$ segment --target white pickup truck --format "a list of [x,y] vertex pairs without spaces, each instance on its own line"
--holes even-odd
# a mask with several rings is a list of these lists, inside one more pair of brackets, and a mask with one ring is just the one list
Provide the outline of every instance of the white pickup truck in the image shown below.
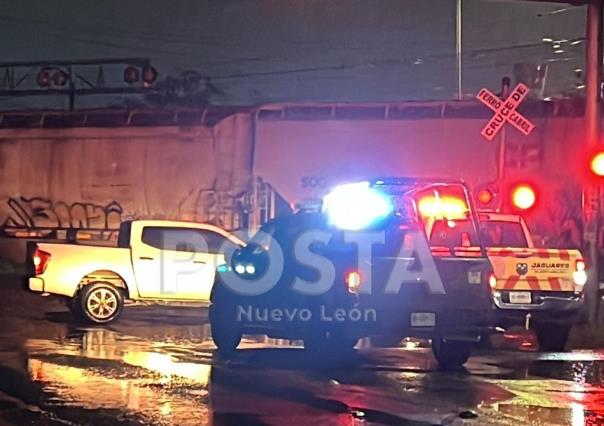
[[138,220],[121,223],[117,247],[98,246],[81,244],[33,242],[28,245],[28,286],[30,291],[66,297],[71,311],[79,318],[92,323],[109,323],[120,315],[126,299],[137,301],[208,303],[217,265],[224,263],[224,253],[245,245],[242,240],[215,225],[176,221],[154,220]]

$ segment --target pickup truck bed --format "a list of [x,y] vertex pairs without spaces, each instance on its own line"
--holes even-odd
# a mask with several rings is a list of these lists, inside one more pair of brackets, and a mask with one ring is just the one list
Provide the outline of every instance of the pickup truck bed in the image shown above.
[[[98,279],[101,271],[105,271],[104,278],[108,280],[117,281],[121,280],[123,284],[135,282],[132,266],[130,249],[126,248],[108,247],[93,245],[50,243],[37,243],[27,251],[39,250],[51,254],[51,259],[43,273],[29,279],[30,290],[70,297],[74,297],[78,290],[79,284],[87,279],[91,275]],[[127,290],[134,292],[132,296],[136,297],[136,287]]]

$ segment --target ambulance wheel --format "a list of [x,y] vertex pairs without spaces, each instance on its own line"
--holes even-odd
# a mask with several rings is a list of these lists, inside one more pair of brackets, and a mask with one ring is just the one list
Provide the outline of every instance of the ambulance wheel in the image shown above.
[[463,364],[468,360],[471,354],[472,343],[457,341],[451,341],[438,338],[432,339],[432,352],[438,363],[441,370],[453,370],[462,368]]
[[535,323],[534,329],[539,345],[539,350],[543,352],[560,352],[564,351],[569,335],[571,326],[567,325],[562,325],[542,323]]

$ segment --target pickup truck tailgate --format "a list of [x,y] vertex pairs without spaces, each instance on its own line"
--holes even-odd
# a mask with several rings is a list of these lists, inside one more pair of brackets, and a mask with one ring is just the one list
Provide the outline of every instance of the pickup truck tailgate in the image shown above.
[[574,291],[573,275],[576,270],[577,261],[583,261],[581,254],[578,250],[554,249],[504,248],[488,248],[487,253],[492,265],[496,280],[496,290],[560,291]]
[[[482,326],[488,323],[488,311],[491,305],[489,288],[487,282],[492,269],[487,257],[460,257],[450,256],[432,257],[434,265],[422,265],[421,277],[430,268],[436,268],[437,274],[442,282],[442,292],[433,292],[435,283],[429,282],[431,274],[425,274],[425,280],[419,279],[412,281],[390,275],[394,269],[395,259],[378,250],[374,250],[372,274],[372,294],[368,295],[361,294],[360,301],[362,306],[375,308],[379,313],[375,327],[378,333],[394,330],[398,327],[410,327],[410,316],[417,312],[430,312],[436,314],[436,326],[442,330],[451,329],[460,330],[464,328]],[[401,283],[400,288],[396,294],[385,294],[384,289],[385,283],[392,279]]]

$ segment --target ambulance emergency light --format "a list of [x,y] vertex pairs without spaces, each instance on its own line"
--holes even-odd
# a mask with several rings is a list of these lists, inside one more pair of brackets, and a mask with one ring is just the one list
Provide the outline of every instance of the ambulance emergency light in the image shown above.
[[327,216],[330,224],[344,230],[360,230],[370,227],[387,218],[394,210],[394,205],[391,197],[377,189],[372,187],[368,181],[345,184],[336,187],[323,198],[323,211]]

